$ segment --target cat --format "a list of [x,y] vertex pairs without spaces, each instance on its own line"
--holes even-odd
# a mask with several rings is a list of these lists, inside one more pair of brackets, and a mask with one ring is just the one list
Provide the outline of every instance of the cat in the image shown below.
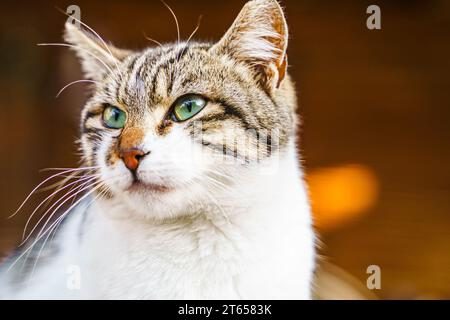
[[141,51],[124,50],[108,45],[93,33],[68,22],[65,27],[65,39],[80,59],[86,79],[92,83],[92,94],[82,111],[80,142],[84,167],[71,171],[81,176],[86,193],[56,222],[63,222],[51,241],[45,233],[25,249],[18,250],[4,263],[0,276],[0,297],[18,299],[310,299],[315,265],[315,236],[312,225],[309,201],[298,156],[296,135],[298,120],[296,114],[297,102],[293,83],[287,72],[288,29],[283,11],[276,0],[253,0],[246,3],[228,31],[217,43],[189,41],[154,46]]

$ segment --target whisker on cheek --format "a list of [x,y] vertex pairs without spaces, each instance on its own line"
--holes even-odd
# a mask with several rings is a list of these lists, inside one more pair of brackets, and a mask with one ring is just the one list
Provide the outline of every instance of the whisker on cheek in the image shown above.
[[[79,183],[87,180],[87,182],[93,181],[95,179],[101,175],[97,175],[93,177],[91,176],[85,177],[78,180],[72,182],[59,189],[58,189],[45,198],[34,210],[31,214],[26,223],[23,232],[22,236],[22,240],[24,240],[26,231],[30,222],[34,215],[39,209],[42,205],[52,198],[58,193],[71,186],[73,187],[74,186]],[[69,192],[64,195],[63,196],[63,197],[70,194],[70,193],[75,190],[72,188]],[[50,207],[49,211],[52,208]],[[32,229],[31,234],[33,231]]]
[[76,171],[80,171],[99,168],[100,167],[83,167],[81,168],[51,168],[43,169],[44,171],[47,170],[62,170],[62,172],[57,173],[47,178],[36,186],[29,194],[14,213],[7,218],[11,218],[17,214],[23,207],[35,192],[42,186],[49,181],[55,178],[66,174],[72,172]]
[[[58,205],[56,209],[54,209],[54,210],[50,216],[49,219],[51,219],[57,210],[69,200],[75,197],[79,194],[99,182],[94,182],[94,183],[86,187],[87,184],[96,179],[95,177],[94,177],[73,189],[73,190],[65,194],[49,207],[41,217],[29,233],[27,237],[22,241],[21,245],[22,245],[27,242],[27,241],[31,236],[39,225],[51,210],[57,205]],[[29,218],[25,227],[27,227],[31,219],[31,217]],[[25,235],[26,230],[25,229],[23,235]],[[45,228],[45,223],[44,226]]]
[[[59,207],[55,209],[50,217],[49,217],[34,241],[28,248],[24,250],[20,256],[11,264],[7,270],[7,272],[11,270],[17,262],[25,256],[25,254],[27,259],[29,255],[34,246],[39,242],[46,233],[50,232],[50,235],[53,229],[60,224],[60,223],[67,215],[75,207],[88,196],[100,189],[103,188],[105,192],[109,190],[107,186],[104,183],[105,181],[100,181],[93,183],[82,189],[92,188],[78,200],[74,203],[59,217],[44,231],[45,227],[52,218],[54,214],[59,208]],[[79,194],[83,191],[80,190],[70,197],[65,199],[64,202],[68,201],[72,197]],[[105,182],[112,182],[116,179],[123,178],[121,176],[108,180]],[[99,198],[98,194],[94,199],[89,205]],[[48,235],[44,242],[44,246],[47,240],[49,236]],[[40,254],[39,252],[37,261],[39,258]],[[34,232],[32,230],[31,234]],[[22,244],[26,242],[25,240]],[[40,251],[42,251],[42,247]]]
[[[100,187],[98,185],[88,192],[68,209],[57,219],[52,223],[51,224],[47,230],[43,231],[45,229],[41,229],[41,231],[31,245],[22,252],[12,263],[9,267],[8,266],[7,272],[11,270],[16,264],[16,263],[26,255],[28,257],[31,251],[36,244],[41,240],[44,235],[48,232],[60,221],[64,218],[67,214],[71,210],[83,200],[88,196],[94,192]],[[51,217],[50,216],[43,228],[46,226]]]

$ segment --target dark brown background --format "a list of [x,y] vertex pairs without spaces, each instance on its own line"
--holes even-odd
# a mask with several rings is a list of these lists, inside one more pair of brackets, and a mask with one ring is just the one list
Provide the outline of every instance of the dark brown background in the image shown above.
[[[291,33],[289,53],[290,71],[297,83],[304,125],[301,141],[307,172],[320,168],[354,164],[362,165],[373,170],[379,185],[379,194],[376,203],[364,214],[337,228],[322,231],[322,253],[327,259],[365,283],[367,265],[378,264],[382,271],[382,289],[375,293],[382,298],[450,298],[450,172],[447,167],[450,162],[450,87],[449,74],[450,41],[450,2],[443,0],[417,1],[357,1],[293,0],[284,2]],[[143,36],[142,32],[162,42],[176,40],[176,30],[169,12],[159,1],[112,1],[93,3],[86,1],[55,1],[39,3],[19,1],[0,4],[0,96],[1,100],[0,151],[0,256],[16,245],[29,211],[11,220],[6,220],[28,193],[47,174],[38,172],[41,168],[74,166],[78,163],[74,141],[77,135],[79,112],[86,98],[85,86],[76,84],[55,100],[57,91],[67,83],[82,77],[76,60],[66,48],[36,47],[37,42],[60,42],[65,18],[54,6],[64,9],[70,4],[80,5],[83,20],[116,45],[139,49],[150,44]],[[195,39],[218,39],[234,19],[245,1],[179,1],[171,0],[170,4],[179,17],[182,35],[185,40],[195,27],[199,13],[203,15],[202,24]],[[382,30],[371,31],[366,28],[366,9],[369,4],[378,4],[382,11]]]

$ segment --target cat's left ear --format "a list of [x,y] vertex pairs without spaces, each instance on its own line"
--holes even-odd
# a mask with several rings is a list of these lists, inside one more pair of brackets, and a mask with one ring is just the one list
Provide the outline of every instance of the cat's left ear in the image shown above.
[[106,47],[104,43],[94,35],[82,30],[71,22],[66,22],[64,38],[68,43],[74,46],[73,48],[80,60],[85,76],[89,79],[100,81],[105,73],[116,68],[117,64],[133,52],[131,51],[117,48],[110,44]]
[[211,48],[212,52],[226,53],[239,61],[247,63],[251,66],[258,80],[270,91],[278,87],[286,75],[287,61],[288,28],[282,9],[276,0],[253,0],[246,3],[230,28],[219,42]]

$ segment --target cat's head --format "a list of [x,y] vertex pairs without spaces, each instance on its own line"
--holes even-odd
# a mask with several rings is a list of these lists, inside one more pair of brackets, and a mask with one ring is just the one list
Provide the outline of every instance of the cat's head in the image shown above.
[[286,74],[288,30],[282,10],[276,0],[255,0],[247,3],[221,40],[213,44],[190,41],[157,46],[140,51],[121,50],[108,44],[67,22],[65,40],[74,46],[87,78],[95,82],[93,93],[82,113],[81,127],[82,131],[81,144],[86,165],[99,167],[100,180],[108,189],[110,198],[124,203],[136,212],[155,217],[174,216],[196,201],[209,201],[210,196],[226,195],[234,184],[244,183],[242,179],[256,173],[259,167],[281,155],[295,134],[295,93]]

